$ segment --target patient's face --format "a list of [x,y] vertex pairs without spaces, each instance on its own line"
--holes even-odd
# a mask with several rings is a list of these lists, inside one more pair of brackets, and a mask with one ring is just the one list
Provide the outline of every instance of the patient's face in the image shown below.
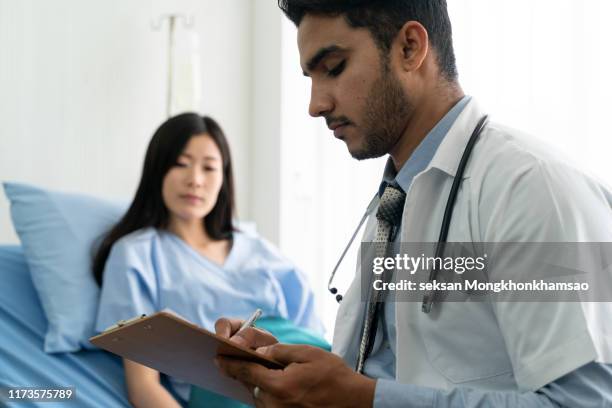
[[199,221],[208,214],[214,207],[223,182],[222,159],[221,152],[211,137],[206,134],[192,136],[176,163],[167,173],[164,178],[162,188],[162,195],[164,202],[170,213],[170,222],[179,221],[186,222]]

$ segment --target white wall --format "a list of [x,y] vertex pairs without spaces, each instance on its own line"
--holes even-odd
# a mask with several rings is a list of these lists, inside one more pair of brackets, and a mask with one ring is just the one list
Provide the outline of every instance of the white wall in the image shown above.
[[449,0],[449,12],[453,24],[454,42],[461,84],[467,92],[477,97],[479,101],[493,116],[495,120],[526,131],[564,153],[582,168],[612,186],[612,165],[610,159],[612,140],[609,122],[610,98],[612,87],[610,73],[612,54],[608,51],[612,37],[612,26],[609,21],[612,14],[612,3],[608,0],[512,0]]
[[[218,119],[228,135],[234,156],[237,185],[238,213],[243,218],[250,218],[250,163],[249,158],[251,119],[251,64],[252,0],[175,0],[171,2],[159,0],[0,0],[0,179],[33,183],[51,188],[88,193],[115,199],[129,200],[135,190],[146,146],[155,129],[165,118],[165,103],[167,26],[161,31],[153,31],[150,23],[163,13],[172,12],[193,15],[200,38],[202,61],[202,111]],[[10,223],[7,200],[0,194],[0,243],[18,242]]]
[[252,89],[251,110],[252,114],[251,153],[251,172],[249,176],[250,188],[250,208],[252,219],[257,222],[258,231],[272,242],[279,243],[280,235],[281,165],[281,148],[280,129],[281,117],[281,14],[275,2],[257,0],[257,5],[253,7],[253,22],[251,39],[252,75],[251,73]]

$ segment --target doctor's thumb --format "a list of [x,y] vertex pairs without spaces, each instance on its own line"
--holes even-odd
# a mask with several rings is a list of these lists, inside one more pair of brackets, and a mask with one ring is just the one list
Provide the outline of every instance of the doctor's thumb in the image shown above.
[[215,323],[215,333],[220,336],[226,338],[230,338],[232,334],[232,325],[230,320],[226,318],[219,318]]

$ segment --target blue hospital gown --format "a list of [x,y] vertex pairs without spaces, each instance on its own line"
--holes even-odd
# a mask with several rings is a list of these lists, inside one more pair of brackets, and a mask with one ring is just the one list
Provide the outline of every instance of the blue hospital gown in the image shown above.
[[[235,231],[232,248],[222,267],[211,261],[191,247],[179,237],[168,231],[146,228],[124,236],[113,246],[106,264],[96,323],[96,331],[100,332],[119,321],[143,314],[149,314],[168,308],[192,322],[213,332],[215,320],[222,316],[246,318],[257,308],[261,308],[264,316],[274,316],[288,319],[301,326],[322,334],[323,325],[315,313],[314,298],[305,276],[271,244],[252,234]],[[189,393],[189,385],[170,377],[170,382],[178,395],[187,400]]]

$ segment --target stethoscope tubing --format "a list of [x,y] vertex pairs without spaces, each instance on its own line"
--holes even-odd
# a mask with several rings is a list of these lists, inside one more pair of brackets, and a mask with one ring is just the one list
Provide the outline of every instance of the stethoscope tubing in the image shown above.
[[[465,148],[459,163],[451,188],[448,199],[446,204],[439,236],[434,255],[435,259],[441,258],[445,249],[453,211],[459,189],[461,185],[466,165],[471,155],[474,146],[488,120],[488,116],[486,115],[481,118],[473,132]],[[424,296],[422,304],[422,310],[425,314],[430,312],[434,303],[435,291],[431,291]],[[432,282],[436,279],[438,272],[437,268],[431,268],[428,282]]]

